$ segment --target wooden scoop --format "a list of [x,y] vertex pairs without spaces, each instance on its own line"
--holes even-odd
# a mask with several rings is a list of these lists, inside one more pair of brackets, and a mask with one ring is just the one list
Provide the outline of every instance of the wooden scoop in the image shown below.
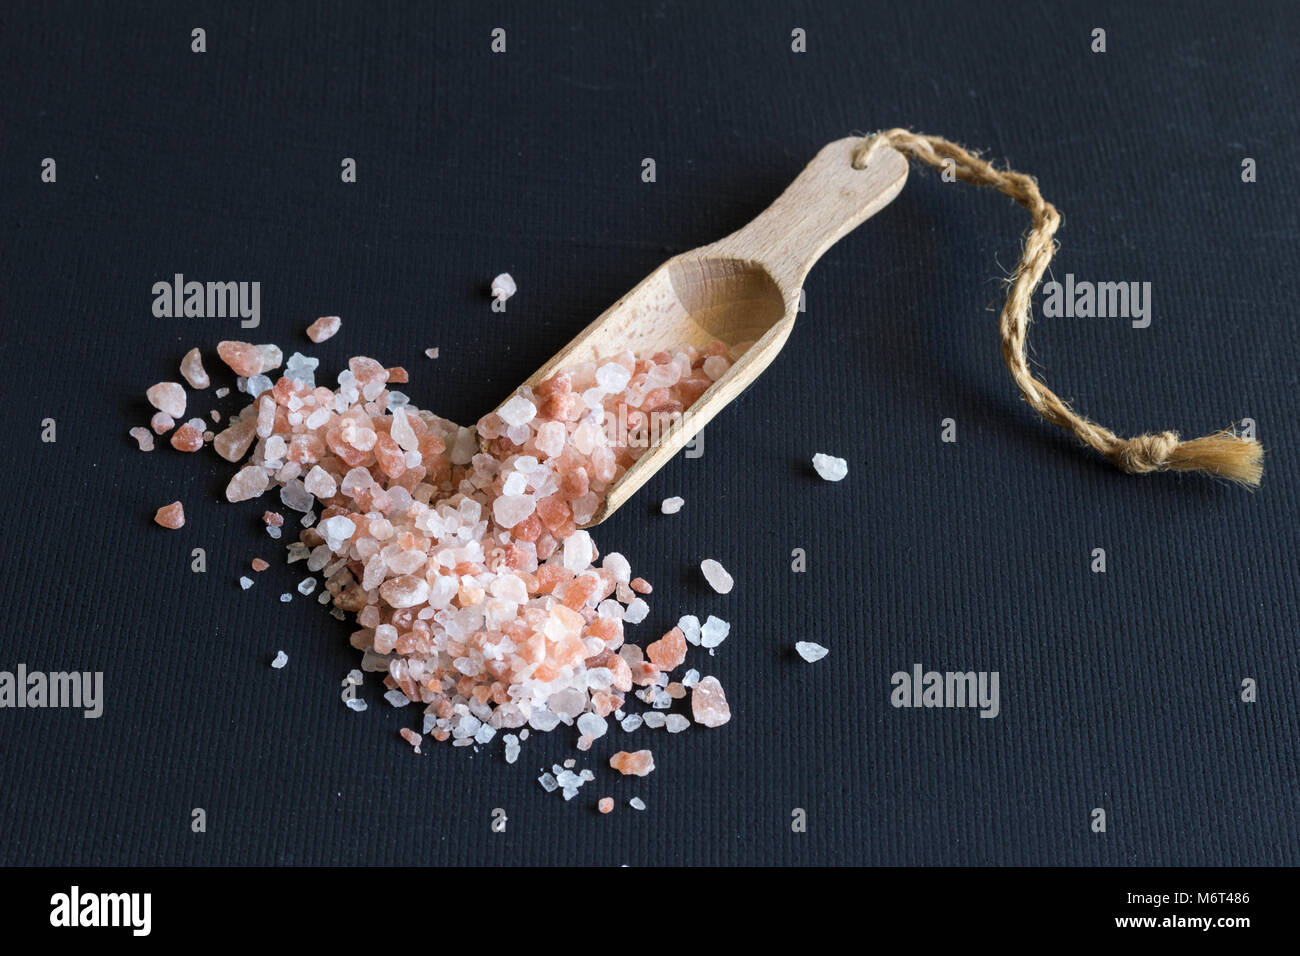
[[584,528],[600,523],[613,513],[771,363],[788,338],[798,311],[802,284],[811,267],[830,246],[889,203],[901,190],[907,178],[908,160],[889,146],[876,149],[864,169],[854,169],[852,158],[862,139],[845,137],[824,147],[780,197],[752,222],[723,239],[669,259],[602,314],[525,382],[532,387],[561,369],[630,350],[639,354],[690,346],[702,347],[717,338],[730,346],[753,343],[703,395],[682,413],[680,425],[668,429],[609,489],[602,505]]

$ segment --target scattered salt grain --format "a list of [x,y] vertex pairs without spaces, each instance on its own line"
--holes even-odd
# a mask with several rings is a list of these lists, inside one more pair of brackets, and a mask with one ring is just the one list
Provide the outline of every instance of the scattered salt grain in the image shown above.
[[520,750],[520,742],[518,737],[513,734],[506,734],[503,738],[505,745],[505,759],[508,764],[512,764],[516,762],[518,758]]
[[654,770],[653,753],[647,749],[630,753],[626,751],[619,751],[610,757],[610,766],[622,774],[627,775],[646,776]]
[[629,800],[629,806],[638,811],[643,811],[647,808],[645,803],[640,797],[634,797]]
[[399,732],[402,737],[413,749],[414,753],[419,754],[421,753],[420,743],[422,739],[420,734],[409,728],[401,728]]
[[689,689],[694,686],[700,680],[700,673],[693,668],[688,670],[681,680],[682,686]]
[[731,712],[721,684],[715,677],[709,676],[699,680],[692,689],[691,702],[692,713],[696,722],[710,728],[721,726],[730,720]]
[[195,389],[204,389],[210,385],[210,380],[202,364],[201,354],[198,348],[192,348],[183,358],[180,364],[180,372],[191,387]]
[[728,636],[730,627],[729,623],[710,614],[700,629],[700,644],[706,648],[714,648],[721,644]]
[[664,514],[675,514],[679,512],[684,505],[684,499],[680,497],[675,496],[664,499],[661,504],[661,512]]
[[243,590],[247,590],[252,587],[253,583],[254,583],[252,579],[246,576],[240,576],[239,581],[240,585]]
[[643,718],[644,726],[653,729],[657,729],[662,728],[665,724],[666,718],[663,713],[655,711],[644,713]]
[[150,422],[150,427],[154,433],[161,436],[172,429],[175,425],[175,421],[171,416],[164,412],[159,411],[152,416]]
[[606,734],[608,727],[605,719],[593,713],[588,712],[579,716],[577,720],[577,727],[582,734],[593,739],[598,739]]
[[435,347],[424,349],[424,354],[430,359],[437,359],[439,356],[439,348]]
[[341,320],[339,316],[322,316],[309,325],[306,331],[308,338],[315,343],[323,342],[336,334],[341,326]]
[[292,601],[292,594],[287,592],[281,594],[279,600],[283,603],[288,603]]
[[155,408],[169,416],[174,420],[180,419],[184,414],[186,406],[186,398],[184,390],[180,384],[173,382],[160,382],[149,388],[146,392],[146,397]]
[[405,693],[400,689],[395,688],[388,691],[383,695],[385,700],[393,707],[406,707],[410,702]]
[[638,729],[643,725],[644,719],[640,714],[628,714],[622,718],[620,725],[625,732],[632,732]]
[[847,475],[847,463],[845,459],[839,458],[820,453],[816,453],[813,458],[813,466],[819,476],[828,481],[840,481]]
[[614,808],[614,800],[610,797],[603,797],[598,802],[598,809],[601,814],[610,814]]
[[227,387],[221,387],[216,390],[214,394],[219,399],[226,397],[230,393],[230,389]]
[[701,638],[701,624],[697,616],[693,615],[685,615],[678,620],[677,626],[683,633],[688,643],[694,646],[699,646]]
[[639,623],[647,617],[649,610],[648,604],[640,598],[636,598],[628,604],[623,618],[624,622],[634,624]]
[[362,712],[366,710],[368,706],[366,702],[358,698],[350,698],[345,701],[345,706],[354,712]]
[[148,429],[138,426],[129,430],[129,434],[137,443],[140,451],[147,452],[154,450],[154,441],[153,436]]
[[734,581],[732,577],[720,563],[713,559],[706,559],[701,562],[700,568],[709,585],[719,594],[727,594],[733,589]]
[[162,527],[174,530],[181,528],[185,522],[183,505],[179,500],[157,508],[154,521]]
[[297,585],[297,591],[304,596],[310,596],[316,590],[317,582],[315,578],[306,578]]
[[559,784],[551,773],[547,772],[541,775],[537,780],[546,792],[553,792],[559,788]]
[[665,727],[668,733],[673,734],[679,733],[687,730],[690,724],[689,719],[680,714],[673,713],[666,715],[665,723]]
[[814,662],[819,660],[826,656],[829,652],[828,648],[813,642],[806,642],[802,641],[796,643],[795,647],[797,652],[801,658],[808,662]]
[[285,667],[288,661],[288,657],[284,651],[279,650],[271,663],[272,668],[281,669]]
[[491,294],[494,299],[505,301],[514,295],[517,291],[517,286],[511,275],[507,273],[498,274],[492,281],[491,286]]

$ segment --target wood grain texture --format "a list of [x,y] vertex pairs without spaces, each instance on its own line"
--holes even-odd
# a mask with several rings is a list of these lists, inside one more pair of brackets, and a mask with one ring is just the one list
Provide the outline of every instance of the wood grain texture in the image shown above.
[[680,426],[669,429],[611,486],[601,507],[585,527],[597,525],[613,513],[769,366],[788,339],[798,312],[801,287],[809,270],[829,247],[893,200],[905,185],[908,172],[907,158],[891,148],[878,149],[864,169],[854,169],[853,154],[861,138],[840,138],[823,148],[778,199],[747,225],[720,240],[669,259],[589,325],[525,382],[531,387],[563,368],[630,350],[639,354],[688,346],[703,346],[716,339],[745,350],[729,369],[682,415]]

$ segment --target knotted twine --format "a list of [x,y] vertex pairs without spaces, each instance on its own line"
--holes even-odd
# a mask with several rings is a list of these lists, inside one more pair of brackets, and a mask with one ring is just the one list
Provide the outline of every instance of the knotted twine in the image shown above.
[[1032,312],[1032,298],[1057,248],[1054,239],[1061,218],[1054,205],[1044,200],[1033,177],[1008,169],[999,169],[962,147],[943,138],[894,128],[866,137],[853,156],[854,168],[863,169],[875,149],[886,143],[913,160],[940,169],[950,166],[958,180],[995,189],[1016,201],[1030,213],[1032,224],[1025,238],[1023,251],[1009,284],[1009,293],[1000,317],[1001,349],[1005,364],[1026,402],[1045,420],[1068,431],[1128,474],[1144,474],[1166,470],[1207,472],[1252,488],[1260,484],[1263,450],[1257,441],[1240,437],[1231,428],[1184,442],[1174,430],[1124,438],[1075,411],[1031,372],[1026,355],[1027,334]]

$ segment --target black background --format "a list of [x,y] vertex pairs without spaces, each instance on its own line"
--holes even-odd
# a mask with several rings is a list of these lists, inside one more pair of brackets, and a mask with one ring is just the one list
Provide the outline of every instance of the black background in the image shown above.
[[[98,721],[65,711],[0,711],[0,862],[12,864],[629,863],[1279,864],[1297,862],[1296,273],[1295,4],[733,4],[663,4],[134,4],[129,12],[80,4],[4,4],[0,12],[0,166],[5,469],[1,668],[104,670],[107,708]],[[149,418],[143,392],[198,344],[218,386],[215,342],[245,336],[318,355],[329,378],[357,352],[411,368],[414,403],[468,424],[664,258],[732,232],[762,210],[828,140],[895,124],[944,135],[1035,175],[1066,218],[1054,275],[1153,283],[1153,324],[1139,331],[1120,318],[1040,321],[1030,348],[1049,385],[1122,434],[1172,427],[1198,435],[1250,416],[1270,454],[1258,493],[1194,476],[1125,477],[1031,415],[1000,365],[995,314],[1027,218],[1009,201],[917,171],[893,205],[829,251],[807,281],[807,313],[765,377],[706,429],[703,457],[676,460],[595,534],[657,586],[640,637],[650,641],[687,611],[730,619],[732,634],[713,659],[694,651],[690,663],[721,678],[736,716],[722,730],[636,731],[631,742],[654,748],[659,769],[646,780],[615,779],[603,761],[624,742],[617,729],[581,756],[570,732],[534,736],[511,767],[494,744],[475,754],[432,744],[417,758],[395,733],[419,717],[390,709],[368,677],[366,714],[346,711],[336,686],[356,661],[344,626],[307,599],[276,600],[299,580],[258,526],[263,504],[225,505],[220,492],[233,469],[213,454],[139,453],[125,431]],[[912,666],[1000,671],[1002,715],[889,707],[890,674]],[[180,271],[189,279],[262,282],[262,328],[243,334],[234,320],[153,318],[151,285]],[[572,755],[599,775],[572,803],[540,790],[537,769]],[[693,567],[716,556],[738,580],[730,597],[709,593]],[[506,315],[491,313],[483,286],[504,269],[520,283]],[[821,483],[806,463],[819,450],[850,460],[846,482]],[[339,336],[313,348],[301,331],[318,314],[344,317]],[[180,533],[154,527],[153,510],[179,496],[189,519]],[[274,560],[246,594],[235,583],[256,554]],[[832,648],[815,666],[793,656],[797,639]],[[653,512],[672,493],[688,502],[676,518]],[[357,158],[358,183],[340,183],[341,158]],[[1238,700],[1243,677],[1259,681],[1259,703]],[[207,549],[207,574],[189,572],[191,548]],[[1107,549],[1109,572],[1089,573],[1093,548]],[[939,442],[944,417],[957,419],[959,443]],[[508,29],[508,53],[489,52],[495,26]],[[191,395],[191,415],[213,408],[212,391]],[[39,182],[45,156],[58,160],[57,184]],[[189,52],[194,26],[206,28],[208,53]],[[1107,809],[1107,833],[1089,831],[1092,808]],[[506,834],[489,831],[494,807],[510,815]],[[790,572],[794,547],[808,550],[808,572]],[[1241,183],[1245,156],[1258,161],[1259,182]],[[57,444],[39,441],[45,417],[57,419]],[[207,833],[190,832],[193,807],[208,812]],[[1088,50],[1096,26],[1107,29],[1108,52]],[[808,832],[790,832],[794,807],[808,811]],[[807,53],[790,51],[792,28],[807,30]],[[620,807],[606,818],[593,805],[608,792]],[[645,156],[657,160],[657,183],[639,178]]]

